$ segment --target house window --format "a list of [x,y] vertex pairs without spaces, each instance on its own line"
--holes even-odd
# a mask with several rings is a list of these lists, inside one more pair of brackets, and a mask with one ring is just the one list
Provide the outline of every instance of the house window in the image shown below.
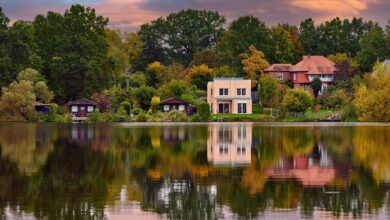
[[308,91],[308,85],[306,84],[303,85],[304,91]]
[[94,107],[92,106],[88,106],[87,109],[88,112],[93,112],[94,111]]
[[71,109],[72,112],[78,112],[78,106],[72,106]]
[[184,111],[185,107],[184,105],[179,105],[179,109],[180,111]]
[[238,103],[238,113],[241,114],[242,113],[243,114],[247,113],[247,103]]
[[326,84],[322,85],[321,92],[321,93],[325,93],[327,90],[327,86]]
[[219,153],[222,154],[228,154],[228,145],[226,144],[220,144],[219,147]]
[[293,79],[296,80],[297,76],[296,78],[296,74],[293,74]]
[[237,95],[240,96],[245,96],[246,94],[246,89],[244,88],[238,88],[237,91]]
[[237,145],[237,154],[239,155],[242,154],[240,155],[245,155],[246,151],[246,149],[245,145]]
[[228,89],[226,88],[220,88],[219,91],[219,95],[222,96],[227,96],[228,94]]
[[277,75],[277,80],[282,81],[283,81],[283,73],[282,72],[278,72]]
[[163,110],[165,111],[169,111],[170,107],[169,109],[169,105],[164,105]]
[[213,89],[211,89],[210,94],[213,95]]

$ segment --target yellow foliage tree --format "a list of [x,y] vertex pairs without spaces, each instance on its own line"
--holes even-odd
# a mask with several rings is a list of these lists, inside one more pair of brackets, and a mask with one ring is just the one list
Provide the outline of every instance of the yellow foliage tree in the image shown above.
[[363,83],[358,85],[355,91],[355,98],[353,102],[357,108],[359,117],[359,120],[366,121],[390,121],[390,68],[383,64],[377,64],[374,68],[372,74],[365,76]]
[[202,64],[203,65],[195,66],[191,67],[188,72],[185,78],[187,82],[188,82],[196,86],[200,89],[206,90],[207,88],[207,83],[212,80],[215,74],[214,75],[214,70],[210,68],[206,65]]
[[168,68],[159,62],[155,61],[157,62],[150,63],[147,68],[147,72],[151,74],[151,83],[162,84],[168,83],[170,78],[171,79],[170,73]]
[[268,61],[265,58],[265,56],[263,52],[256,49],[256,47],[252,45],[247,52],[240,54],[241,59],[242,57],[243,70],[246,75],[246,77],[252,81],[252,86],[256,85],[259,79],[260,74],[262,73],[264,69],[266,69],[269,65]]

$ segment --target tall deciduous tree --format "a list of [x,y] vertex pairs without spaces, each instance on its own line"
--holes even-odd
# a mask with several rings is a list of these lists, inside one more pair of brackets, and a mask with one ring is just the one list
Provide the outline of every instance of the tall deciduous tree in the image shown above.
[[204,48],[210,47],[214,47],[223,30],[223,26],[226,20],[226,19],[217,12],[201,10],[184,10],[177,13],[171,13],[167,18],[160,18],[147,24],[142,25],[139,34],[142,40],[144,48],[142,55],[142,62],[150,63],[155,61],[159,61],[165,64],[169,62],[176,61],[184,65],[188,65],[192,59],[194,54],[200,51]]
[[378,60],[382,60],[388,56],[390,56],[390,42],[386,38],[386,36],[382,28],[378,27],[372,30],[365,36],[361,38],[360,45],[361,49],[358,53],[356,58],[359,64],[360,68],[363,72],[367,72],[371,70],[374,64]]
[[319,77],[315,77],[311,82],[311,86],[313,90],[314,97],[316,97],[317,99],[319,92],[320,92],[322,87],[322,83]]
[[316,49],[317,45],[317,33],[313,18],[308,18],[301,22],[300,27],[300,36],[299,38],[302,45],[306,54],[315,54]]
[[232,22],[227,31],[223,34],[221,38],[217,44],[217,49],[218,53],[223,60],[224,64],[231,66],[235,70],[242,73],[242,67],[241,60],[239,55],[245,52],[252,45],[258,49],[262,51],[267,55],[271,51],[271,47],[269,43],[269,32],[264,22],[253,16],[245,16],[237,19]]
[[271,100],[273,96],[275,96],[277,88],[277,79],[271,76],[262,76],[259,81],[259,89],[258,91],[262,107],[272,107],[271,104]]
[[213,69],[211,69],[206,65],[203,64],[199,66],[195,66],[191,68],[186,76],[186,81],[196,86],[198,89],[205,90],[207,89],[207,83],[212,80],[214,76],[214,72]]
[[8,27],[9,20],[2,11],[0,6],[0,75],[0,87],[7,85],[16,79],[17,73],[27,68],[34,68],[40,70],[42,67],[42,63],[40,58],[37,54],[37,47],[34,36],[35,31],[33,27],[30,22],[22,21],[17,21],[10,27]]
[[243,70],[246,75],[246,77],[252,81],[252,87],[256,85],[260,75],[269,65],[268,61],[264,58],[264,53],[261,51],[257,50],[255,46],[250,46],[248,51],[247,52],[240,55],[242,59]]
[[289,32],[282,27],[283,26],[277,25],[279,26],[272,27],[270,30],[270,39],[272,47],[272,53],[271,51],[268,57],[267,55],[267,60],[272,63],[292,63],[296,61],[295,50],[294,44],[292,40]]
[[353,102],[357,108],[360,120],[367,121],[390,121],[390,68],[380,63],[375,66],[372,74],[366,75],[365,80],[361,84],[357,86],[354,96],[355,98]]
[[40,15],[35,18],[34,25],[36,33],[36,39],[39,49],[39,54],[42,58],[44,63],[43,73],[50,83],[51,88],[53,89],[59,102],[63,103],[69,100],[81,97],[89,97],[94,91],[100,91],[109,85],[109,74],[103,72],[101,66],[107,62],[107,45],[105,37],[105,27],[109,20],[95,14],[95,10],[91,8],[86,8],[80,5],[73,5],[70,9],[65,11],[64,15],[52,12],[48,12],[46,16]]

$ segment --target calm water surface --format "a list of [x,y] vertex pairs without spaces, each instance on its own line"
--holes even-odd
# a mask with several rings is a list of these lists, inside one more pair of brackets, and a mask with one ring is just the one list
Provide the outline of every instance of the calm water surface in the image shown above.
[[0,127],[0,217],[8,219],[257,219],[298,219],[302,218],[317,219],[341,218],[390,219],[390,126],[377,124],[340,124],[334,127],[327,124],[306,124],[302,126],[278,124],[274,126],[263,124],[239,123],[139,125],[123,124],[16,124],[2,123]]

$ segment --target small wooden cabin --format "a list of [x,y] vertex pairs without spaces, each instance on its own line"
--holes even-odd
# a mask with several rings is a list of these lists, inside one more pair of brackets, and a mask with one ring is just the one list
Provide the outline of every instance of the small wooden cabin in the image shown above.
[[34,107],[35,111],[42,114],[47,115],[50,113],[51,105],[51,104],[35,103]]
[[69,108],[70,113],[75,117],[82,118],[88,117],[89,114],[94,111],[97,107],[97,103],[94,102],[90,100],[82,98],[77,100],[68,102],[67,104]]
[[160,102],[161,110],[164,112],[169,112],[173,110],[185,111],[187,115],[191,116],[192,115],[195,113],[196,113],[196,107],[193,105],[178,98],[170,98],[163,100]]

